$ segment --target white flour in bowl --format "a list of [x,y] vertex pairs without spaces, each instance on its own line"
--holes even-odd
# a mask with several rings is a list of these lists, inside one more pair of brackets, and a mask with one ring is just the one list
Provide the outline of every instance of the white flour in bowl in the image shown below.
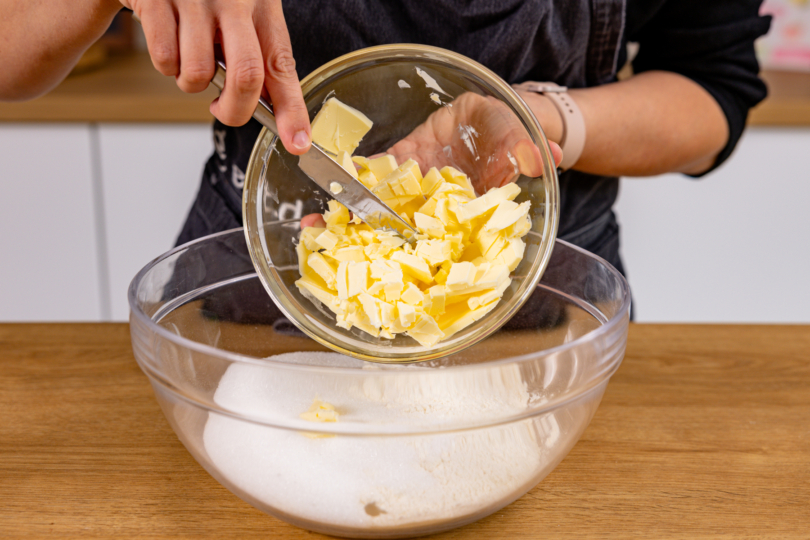
[[[550,461],[542,452],[553,447],[560,433],[553,415],[547,415],[541,422],[523,421],[497,427],[437,435],[373,437],[341,436],[311,439],[298,432],[266,427],[211,413],[204,431],[204,446],[214,466],[236,487],[256,499],[291,516],[346,527],[392,527],[435,520],[446,520],[473,514],[522,493]],[[430,420],[469,421],[488,416],[505,416],[523,411],[530,397],[517,369],[497,377],[448,376],[417,366],[378,367],[334,353],[291,353],[272,358],[283,362],[378,369],[380,376],[366,380],[362,386],[336,384],[333,376],[263,368],[249,365],[231,365],[221,379],[214,401],[228,409],[296,419],[317,398],[332,404],[340,414],[339,422],[391,423],[419,426]],[[413,378],[390,376],[404,369],[413,374]]]

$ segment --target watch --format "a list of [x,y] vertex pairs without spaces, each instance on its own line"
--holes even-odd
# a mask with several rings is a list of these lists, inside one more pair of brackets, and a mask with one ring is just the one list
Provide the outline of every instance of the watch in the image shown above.
[[515,89],[539,93],[550,99],[560,114],[562,121],[563,131],[560,143],[564,158],[560,164],[560,169],[567,170],[574,166],[580,157],[584,149],[586,132],[584,119],[578,106],[567,92],[568,88],[549,82],[525,82],[514,86]]

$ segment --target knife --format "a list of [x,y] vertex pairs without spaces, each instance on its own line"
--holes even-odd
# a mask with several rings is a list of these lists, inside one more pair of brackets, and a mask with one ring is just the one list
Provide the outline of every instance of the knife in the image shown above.
[[[394,230],[411,243],[415,242],[418,232],[365,186],[328,155],[322,148],[313,142],[309,151],[299,157],[299,167],[309,178],[346,207],[363,221],[374,229],[383,229]],[[261,96],[252,117],[278,137],[278,129],[271,105]],[[220,90],[224,89],[226,78],[226,67],[223,61],[218,59],[216,71],[211,83]]]

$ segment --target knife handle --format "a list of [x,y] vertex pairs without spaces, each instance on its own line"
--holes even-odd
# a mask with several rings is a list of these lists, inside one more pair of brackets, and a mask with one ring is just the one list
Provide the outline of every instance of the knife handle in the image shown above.
[[[266,101],[263,97],[260,97],[258,104],[253,114],[253,118],[269,130],[278,137],[278,130],[271,104]],[[226,68],[225,64],[221,59],[216,59],[216,71],[211,83],[221,91],[224,89],[226,78]]]

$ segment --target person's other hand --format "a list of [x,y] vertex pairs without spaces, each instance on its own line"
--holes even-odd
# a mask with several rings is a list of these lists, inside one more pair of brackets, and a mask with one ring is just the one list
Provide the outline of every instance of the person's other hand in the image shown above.
[[[431,114],[424,123],[388,150],[401,163],[411,157],[418,162],[424,173],[431,167],[454,166],[469,176],[479,195],[494,187],[499,187],[517,178],[519,173],[532,177],[540,176],[544,170],[540,150],[535,146],[518,117],[501,100],[468,92],[461,95],[450,103]],[[555,162],[559,164],[562,158],[562,151],[556,143],[549,142]]]
[[264,90],[272,101],[282,142],[289,152],[300,155],[309,149],[311,137],[309,118],[297,75],[288,32],[280,0],[120,0],[125,7],[132,9],[142,24],[153,63],[157,70],[166,76],[175,76],[179,87],[189,93],[201,92],[208,86],[215,72],[214,43],[221,42],[227,68],[226,83],[220,97],[213,101],[210,108],[213,115],[226,125],[241,126],[249,121]]

